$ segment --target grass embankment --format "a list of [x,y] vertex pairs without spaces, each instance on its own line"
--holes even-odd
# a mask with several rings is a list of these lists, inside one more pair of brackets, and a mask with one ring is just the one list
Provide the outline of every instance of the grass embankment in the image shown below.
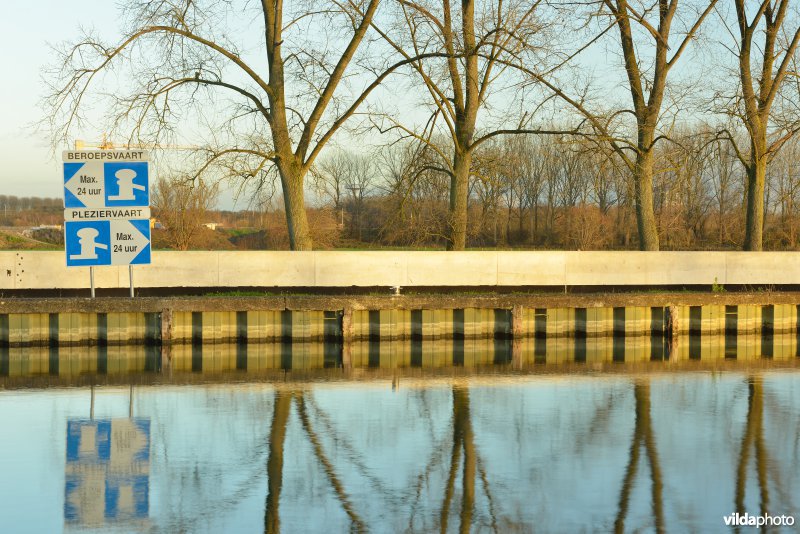
[[59,250],[63,250],[63,245],[58,245],[32,239],[22,235],[22,234],[6,230],[0,230],[0,250],[9,251],[42,250],[48,251]]

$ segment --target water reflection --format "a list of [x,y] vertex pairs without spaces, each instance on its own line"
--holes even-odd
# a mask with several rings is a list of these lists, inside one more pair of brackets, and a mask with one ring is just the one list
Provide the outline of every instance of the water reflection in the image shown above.
[[64,518],[68,527],[83,527],[102,528],[114,525],[124,525],[131,529],[149,516],[149,474],[150,418],[117,418],[97,420],[67,419],[67,443],[65,479]]
[[268,487],[265,517],[265,532],[271,534],[280,532],[279,503],[283,477],[283,459],[286,428],[293,395],[289,394],[276,394],[269,440],[269,453],[267,463],[267,471]]
[[[293,532],[297,531],[434,532],[725,531],[723,517],[732,513],[799,515],[800,475],[795,467],[800,457],[800,372],[786,371],[761,373],[686,373],[582,377],[568,375],[416,380],[402,379],[338,383],[235,384],[177,387],[136,386],[133,397],[129,388],[0,391],[0,420],[9,439],[0,441],[0,504],[0,531],[100,528],[111,531],[192,532]],[[72,477],[91,474],[95,478],[76,484]],[[132,480],[146,475],[146,484]]]
[[459,532],[470,532],[475,495],[476,454],[469,410],[469,391],[462,387],[454,387],[452,391],[453,403],[453,423],[452,452],[444,500],[441,510],[440,518],[440,529],[445,533],[448,529],[448,522],[456,477],[456,471],[460,461],[460,455],[463,450],[462,496]]
[[629,460],[625,473],[615,525],[615,532],[620,533],[625,532],[625,521],[639,463],[641,450],[643,447],[650,470],[652,499],[652,511],[656,532],[664,532],[664,519],[662,495],[663,491],[663,484],[656,443],[652,424],[650,404],[651,400],[649,379],[644,378],[636,381],[634,385],[635,411],[634,427],[629,454]]
[[747,380],[748,392],[748,409],[746,421],[741,443],[741,449],[736,476],[736,511],[742,514],[746,512],[745,501],[748,462],[751,449],[754,449],[755,464],[759,493],[759,505],[761,515],[769,513],[769,495],[767,465],[768,465],[767,450],[764,436],[763,419],[764,404],[763,395],[763,378],[751,376]]
[[743,335],[733,344],[727,335],[704,336],[701,342],[686,336],[677,338],[674,346],[662,336],[567,338],[541,339],[535,337],[512,342],[509,338],[487,339],[465,339],[461,336],[436,341],[416,339],[386,342],[368,341],[343,345],[335,340],[322,343],[282,341],[278,343],[233,343],[177,345],[164,347],[150,345],[106,346],[1,347],[0,387],[6,378],[37,377],[68,380],[89,376],[116,377],[135,374],[202,375],[210,376],[228,373],[245,373],[253,375],[278,371],[310,371],[330,369],[392,369],[503,368],[509,365],[518,370],[535,372],[544,368],[570,365],[589,369],[620,364],[659,364],[702,363],[706,364],[767,362],[795,366],[800,363],[795,335],[782,334],[765,344],[759,335]]

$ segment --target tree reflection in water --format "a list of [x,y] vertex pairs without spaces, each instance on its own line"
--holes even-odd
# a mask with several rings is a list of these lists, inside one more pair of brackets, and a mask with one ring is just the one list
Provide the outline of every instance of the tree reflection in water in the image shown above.
[[[358,513],[337,472],[334,464],[325,452],[322,441],[314,429],[308,407],[313,407],[316,416],[314,422],[321,421],[328,433],[335,432],[328,417],[314,402],[313,398],[306,399],[305,390],[280,391],[276,393],[269,439],[269,450],[267,462],[268,489],[265,510],[265,532],[270,534],[281,532],[279,506],[283,480],[284,448],[291,407],[294,402],[302,428],[312,447],[313,452],[340,504],[350,520],[350,530],[358,532],[367,531],[367,525]],[[479,465],[471,419],[469,388],[454,386],[452,390],[452,445],[449,469],[439,519],[441,532],[447,533],[458,469],[462,468],[461,502],[459,520],[459,532],[471,532],[475,502],[475,490],[476,474],[480,471],[481,481],[491,508],[493,508],[486,471]],[[433,467],[438,461],[435,454],[428,465],[424,466],[417,479],[421,481],[425,480]],[[380,489],[381,481],[369,475],[365,466],[361,465],[359,471],[371,478],[371,483]],[[353,449],[345,440],[334,438],[335,443],[343,443],[345,449]],[[497,531],[495,515],[491,510],[493,530]],[[414,507],[411,511],[410,526],[413,521]],[[382,488],[381,493],[389,493],[388,488]],[[419,496],[419,487],[415,490]]]
[[[678,435],[692,439],[714,429],[694,425],[680,430],[673,421],[696,421],[697,413],[686,418],[688,407],[702,404],[697,397],[684,402],[660,382],[651,388],[651,377],[639,375],[607,387],[602,385],[575,403],[559,392],[538,411],[526,411],[522,402],[519,413],[520,451],[530,451],[519,457],[518,478],[502,478],[496,468],[506,469],[496,451],[496,439],[510,431],[505,420],[493,420],[511,396],[495,405],[490,390],[457,382],[438,389],[416,388],[390,410],[365,404],[364,411],[346,403],[337,409],[338,393],[319,395],[314,387],[277,388],[273,400],[266,465],[267,491],[264,509],[264,532],[286,531],[291,525],[281,523],[281,496],[292,522],[303,521],[304,506],[317,522],[338,508],[350,531],[388,530],[466,532],[477,528],[489,531],[525,531],[538,524],[552,529],[559,514],[549,511],[548,498],[562,497],[566,487],[578,482],[556,477],[566,464],[594,457],[599,442],[621,462],[600,464],[594,480],[621,479],[618,497],[611,497],[611,513],[594,515],[605,527],[619,533],[640,529],[667,532],[665,509],[688,509],[680,495],[665,492],[665,476],[674,484],[686,476],[685,464],[676,468],[674,448],[669,445]],[[735,511],[754,513],[753,503],[745,503],[748,474],[756,473],[760,513],[767,514],[771,508],[791,509],[792,481],[784,495],[766,447],[768,441],[766,414],[787,409],[781,402],[771,405],[761,376],[748,377],[747,411],[738,412],[745,423],[741,441],[729,443],[736,473],[714,471],[720,478],[719,492],[734,496]],[[621,444],[612,436],[623,420],[632,423],[631,435]],[[731,407],[743,401],[730,381],[730,393],[720,407],[735,414]],[[394,462],[394,454],[412,444],[417,462]],[[321,486],[306,474],[299,474],[292,465],[311,466],[323,476]],[[303,501],[297,493],[298,483],[311,484],[313,500]],[[332,508],[317,500],[321,487],[329,488]],[[525,476],[544,481],[542,499]],[[693,525],[699,517],[690,512],[675,524]],[[555,389],[538,386],[536,395],[551,399]],[[525,511],[512,506],[535,502],[544,508]],[[769,481],[775,481],[777,492],[770,504]],[[718,411],[701,411],[700,422]],[[531,492],[530,497],[518,499],[517,491]],[[653,415],[666,419],[658,427]],[[649,492],[646,502],[635,495]],[[662,457],[658,448],[659,441],[666,450]],[[493,497],[490,486],[498,492],[499,500]],[[400,446],[401,436],[410,438]],[[370,395],[358,399],[378,399]]]
[[267,464],[268,487],[265,516],[265,532],[271,534],[280,533],[279,504],[283,478],[284,443],[286,434],[286,428],[292,400],[294,395],[290,393],[277,391],[273,407],[273,415],[269,438],[269,450]]
[[346,492],[344,487],[337,474],[334,465],[327,456],[318,437],[312,427],[308,416],[303,391],[296,393],[295,398],[303,428],[313,446],[314,453],[321,465],[342,507],[347,514],[351,522],[351,529],[360,532],[367,530],[363,521],[356,512],[352,503]]
[[460,454],[462,450],[464,455],[462,479],[462,497],[459,532],[470,532],[475,496],[476,457],[473,433],[470,416],[470,402],[468,389],[461,387],[453,387],[453,439],[450,468],[441,513],[441,532],[447,532],[448,521],[458,466],[460,462]]
[[615,523],[615,532],[622,534],[625,530],[625,519],[628,511],[630,499],[638,466],[641,449],[643,446],[650,466],[652,499],[652,511],[655,522],[656,531],[660,533],[664,531],[663,496],[663,485],[651,415],[651,398],[649,378],[643,378],[636,381],[634,385],[635,409],[635,425],[630,448],[629,460],[622,487],[617,517]]
[[767,468],[768,460],[764,434],[764,395],[763,376],[750,376],[747,381],[748,385],[748,407],[744,434],[743,434],[736,476],[735,506],[738,513],[743,514],[747,511],[745,507],[745,493],[747,481],[747,469],[750,449],[755,448],[755,464],[760,495],[760,515],[767,515],[769,507],[769,497]]

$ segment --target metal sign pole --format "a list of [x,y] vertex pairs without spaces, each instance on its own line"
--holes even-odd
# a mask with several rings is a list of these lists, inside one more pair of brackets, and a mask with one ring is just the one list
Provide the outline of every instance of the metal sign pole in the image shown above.
[[130,290],[130,298],[134,298],[134,283],[132,265],[129,264],[129,270]]
[[94,299],[95,297],[94,273],[94,271],[93,266],[89,266],[90,274],[90,282],[91,298]]

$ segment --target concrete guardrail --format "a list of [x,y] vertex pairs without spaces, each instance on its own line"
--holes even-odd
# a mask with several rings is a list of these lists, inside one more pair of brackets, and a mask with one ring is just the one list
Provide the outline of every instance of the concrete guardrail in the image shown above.
[[[385,286],[415,287],[430,286],[671,286],[692,285],[800,285],[800,254],[793,252],[694,252],[578,251],[468,251],[464,252],[416,251],[324,251],[302,252],[274,251],[241,251],[181,252],[164,251],[152,253],[152,265],[134,266],[135,287],[362,287]],[[64,252],[0,251],[0,290],[87,288],[89,283],[88,268],[66,268]],[[99,288],[127,288],[129,283],[127,266],[95,267],[95,285]]]

